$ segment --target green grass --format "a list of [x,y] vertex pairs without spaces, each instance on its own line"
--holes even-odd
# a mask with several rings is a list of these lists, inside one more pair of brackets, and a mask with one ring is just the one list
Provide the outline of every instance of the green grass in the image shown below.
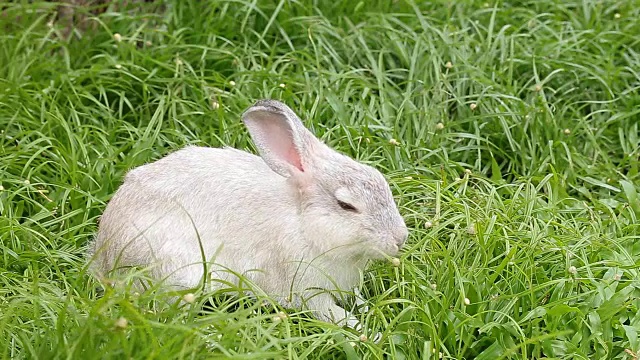
[[[65,25],[52,20],[52,4],[21,1],[7,5],[0,19],[0,353],[3,358],[79,359],[98,358],[237,358],[438,359],[592,359],[632,359],[640,353],[640,199],[640,21],[640,7],[636,1],[446,1],[208,1],[168,2],[165,11],[106,12],[92,19],[97,29],[76,32],[70,41],[61,38]],[[191,306],[168,305],[164,292],[126,293],[126,280],[100,294],[97,281],[87,274],[83,253],[96,230],[97,219],[129,168],[154,160],[187,144],[254,149],[238,117],[257,98],[278,98],[293,107],[318,136],[341,151],[380,168],[388,177],[412,233],[398,268],[387,262],[374,263],[363,280],[370,311],[362,316],[371,330],[384,333],[380,344],[359,341],[359,334],[311,319],[302,312],[291,309],[282,321],[273,321],[278,311],[248,298],[198,292]],[[216,306],[202,308],[209,298]]]

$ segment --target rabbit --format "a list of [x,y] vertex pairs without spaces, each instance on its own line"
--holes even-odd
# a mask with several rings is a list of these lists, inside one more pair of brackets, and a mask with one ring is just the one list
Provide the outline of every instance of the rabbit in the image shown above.
[[408,229],[398,210],[388,183],[379,171],[334,150],[315,137],[288,106],[276,100],[259,100],[242,114],[242,120],[257,148],[259,155],[228,147],[218,148],[187,146],[158,160],[130,170],[106,207],[100,219],[98,231],[89,252],[95,273],[104,275],[120,266],[152,265],[152,276],[163,279],[168,285],[177,289],[193,289],[201,283],[204,274],[203,259],[210,263],[208,270],[213,279],[237,283],[239,278],[232,273],[240,273],[270,296],[286,306],[303,307],[317,319],[356,329],[360,326],[355,316],[336,303],[336,292],[356,289],[368,261],[397,255],[408,237]]

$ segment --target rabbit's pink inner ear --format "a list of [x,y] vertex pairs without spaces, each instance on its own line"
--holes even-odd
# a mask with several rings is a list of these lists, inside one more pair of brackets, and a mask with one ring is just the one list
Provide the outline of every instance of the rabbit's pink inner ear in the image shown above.
[[304,172],[304,168],[302,164],[300,158],[299,153],[294,146],[290,147],[288,156],[291,160],[291,164],[299,170],[299,171]]
[[246,123],[253,138],[260,151],[263,155],[264,160],[274,169],[285,170],[281,167],[283,162],[302,172],[304,171],[299,149],[296,146],[296,140],[289,123],[282,115],[259,111],[257,111],[248,116]]
[[300,171],[304,171],[299,152],[295,145],[294,136],[286,121],[270,118],[263,120],[265,134],[263,140],[269,151],[270,151],[281,161],[283,161],[293,166]]

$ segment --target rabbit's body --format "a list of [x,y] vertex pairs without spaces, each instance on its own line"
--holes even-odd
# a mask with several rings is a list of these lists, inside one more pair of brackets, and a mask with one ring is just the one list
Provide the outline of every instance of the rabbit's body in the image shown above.
[[[309,307],[322,320],[346,320],[348,325],[355,326],[357,321],[337,305],[328,291],[353,291],[368,260],[398,252],[407,235],[406,225],[398,213],[388,185],[379,172],[332,150],[315,138],[286,105],[272,101],[260,101],[245,113],[243,118],[260,152],[260,157],[235,149],[218,149],[191,146],[175,152],[157,161],[131,170],[105,210],[93,248],[95,271],[104,274],[119,266],[150,265],[154,276],[177,288],[194,288],[203,280],[203,251],[212,278],[233,282],[239,280],[229,270],[240,274],[286,305]],[[211,281],[214,286],[223,282]]]
[[[151,264],[158,260],[159,268],[152,272],[158,276],[169,275],[168,284],[184,288],[195,288],[202,279],[202,266],[201,244],[208,260],[216,264],[208,270],[216,271],[216,278],[234,282],[238,279],[220,267],[231,269],[256,283],[265,292],[287,298],[292,289],[295,293],[304,289],[304,282],[323,288],[332,288],[331,280],[342,289],[351,289],[357,284],[359,273],[364,264],[341,262],[342,269],[335,269],[335,264],[331,262],[332,272],[337,278],[330,279],[317,273],[326,255],[331,258],[340,257],[327,249],[309,244],[300,222],[293,192],[285,191],[287,179],[273,172],[259,156],[229,148],[221,149],[190,146],[169,155],[157,161],[134,169],[128,173],[123,184],[102,216],[98,242],[109,238],[127,240],[103,254],[101,268],[109,269],[116,265],[108,262],[118,259],[121,264]],[[211,212],[211,203],[216,203],[215,212]],[[264,207],[268,212],[254,211]],[[211,172],[217,173],[215,179],[210,176]],[[236,198],[242,198],[242,203],[236,202]],[[235,238],[245,241],[228,241]]]

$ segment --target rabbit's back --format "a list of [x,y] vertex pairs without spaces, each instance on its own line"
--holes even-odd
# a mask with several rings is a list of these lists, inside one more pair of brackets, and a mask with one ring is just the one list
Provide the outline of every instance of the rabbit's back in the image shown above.
[[254,175],[263,180],[263,184],[272,184],[284,180],[268,167],[260,157],[246,152],[231,148],[214,148],[194,146],[189,146],[170,154],[156,161],[130,170],[125,177],[125,182],[135,183],[155,191],[161,192],[170,196],[183,195],[187,197],[196,196],[194,190],[213,192],[226,189],[230,180],[240,186],[245,182],[251,187],[255,188],[255,182]]
[[[289,234],[294,232],[288,219],[296,217],[286,191],[285,179],[272,171],[261,158],[249,153],[229,148],[221,149],[190,146],[171,154],[155,162],[138,167],[128,173],[122,185],[110,201],[100,221],[100,228],[94,244],[95,262],[100,272],[110,271],[115,265],[122,266],[157,264],[153,274],[160,277],[170,276],[170,285],[196,286],[202,275],[202,246],[208,261],[215,255],[215,263],[240,272],[267,267],[274,260],[274,247],[282,247],[282,236],[274,238],[273,234]],[[270,211],[260,210],[267,206]],[[217,274],[226,279],[226,274]]]

